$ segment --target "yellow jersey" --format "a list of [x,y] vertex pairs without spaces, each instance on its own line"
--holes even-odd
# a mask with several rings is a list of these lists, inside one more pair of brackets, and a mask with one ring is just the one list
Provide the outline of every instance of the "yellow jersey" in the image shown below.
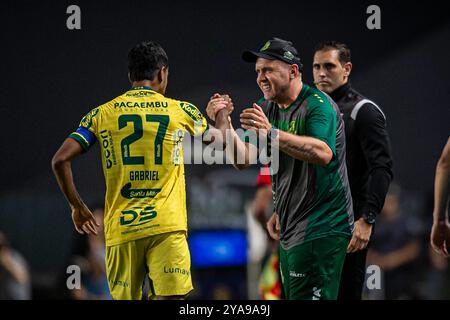
[[194,136],[203,134],[207,128],[207,121],[201,113],[193,104],[168,98],[147,87],[135,87],[122,95],[90,111],[81,121],[78,129],[69,136],[77,141],[87,151],[98,139],[101,151],[103,171],[106,183],[105,210],[104,224],[106,245],[111,246],[154,235],[174,231],[187,231],[187,214],[182,142],[186,131]]

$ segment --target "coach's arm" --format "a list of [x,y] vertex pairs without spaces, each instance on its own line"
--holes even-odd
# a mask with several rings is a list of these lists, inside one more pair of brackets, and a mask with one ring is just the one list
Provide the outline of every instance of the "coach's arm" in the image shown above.
[[[275,129],[272,139],[272,144],[280,150],[294,158],[300,160],[310,163],[325,166],[333,159],[333,153],[329,146],[323,141],[314,137],[297,135]],[[252,108],[245,109],[241,114],[241,122],[242,128],[258,131],[263,129],[267,132],[273,128],[260,106],[254,103]]]

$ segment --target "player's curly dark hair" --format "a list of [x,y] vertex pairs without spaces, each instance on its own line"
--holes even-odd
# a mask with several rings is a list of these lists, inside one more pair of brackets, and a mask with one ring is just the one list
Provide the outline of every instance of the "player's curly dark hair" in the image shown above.
[[166,53],[162,47],[158,43],[150,41],[142,42],[138,44],[129,51],[128,56],[128,68],[130,76],[131,81],[153,80],[158,70],[165,66],[168,67],[168,58]]
[[315,48],[314,53],[318,51],[323,51],[333,49],[338,50],[339,54],[339,60],[341,64],[344,64],[351,61],[351,54],[350,50],[346,44],[336,41],[323,41],[318,44]]

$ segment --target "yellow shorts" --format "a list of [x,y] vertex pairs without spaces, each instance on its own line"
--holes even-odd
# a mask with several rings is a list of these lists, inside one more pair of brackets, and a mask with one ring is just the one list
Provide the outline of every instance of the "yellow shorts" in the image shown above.
[[174,232],[166,233],[132,241],[106,248],[106,265],[109,288],[113,299],[118,300],[142,300],[142,289],[146,274],[149,276],[150,284],[149,297],[162,296],[187,295],[193,289],[191,277],[190,265],[191,265],[189,248],[187,242],[185,231]]

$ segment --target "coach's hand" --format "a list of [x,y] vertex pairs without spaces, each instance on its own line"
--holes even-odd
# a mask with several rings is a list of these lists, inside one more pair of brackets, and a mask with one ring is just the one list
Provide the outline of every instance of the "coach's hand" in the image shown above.
[[268,221],[266,225],[268,231],[270,236],[275,240],[279,240],[280,238],[280,225],[278,213],[274,212]]
[[217,114],[220,110],[227,109],[229,115],[233,112],[234,108],[234,105],[230,96],[228,95],[221,95],[217,93],[216,93],[211,97],[206,109],[207,114],[209,118],[213,121],[215,121],[215,118]]
[[93,234],[97,235],[98,233],[96,228],[100,226],[95,219],[92,213],[86,205],[82,204],[78,207],[72,207],[72,218],[76,231],[81,234]]
[[269,131],[272,127],[272,126],[263,111],[261,107],[255,103],[254,103],[252,108],[244,109],[240,116],[240,120],[242,128],[248,130],[255,130],[258,134],[259,130]]
[[355,226],[352,238],[349,244],[347,249],[347,253],[351,253],[364,249],[367,245],[370,239],[372,231],[372,225],[367,223],[363,218],[361,218],[355,222]]

